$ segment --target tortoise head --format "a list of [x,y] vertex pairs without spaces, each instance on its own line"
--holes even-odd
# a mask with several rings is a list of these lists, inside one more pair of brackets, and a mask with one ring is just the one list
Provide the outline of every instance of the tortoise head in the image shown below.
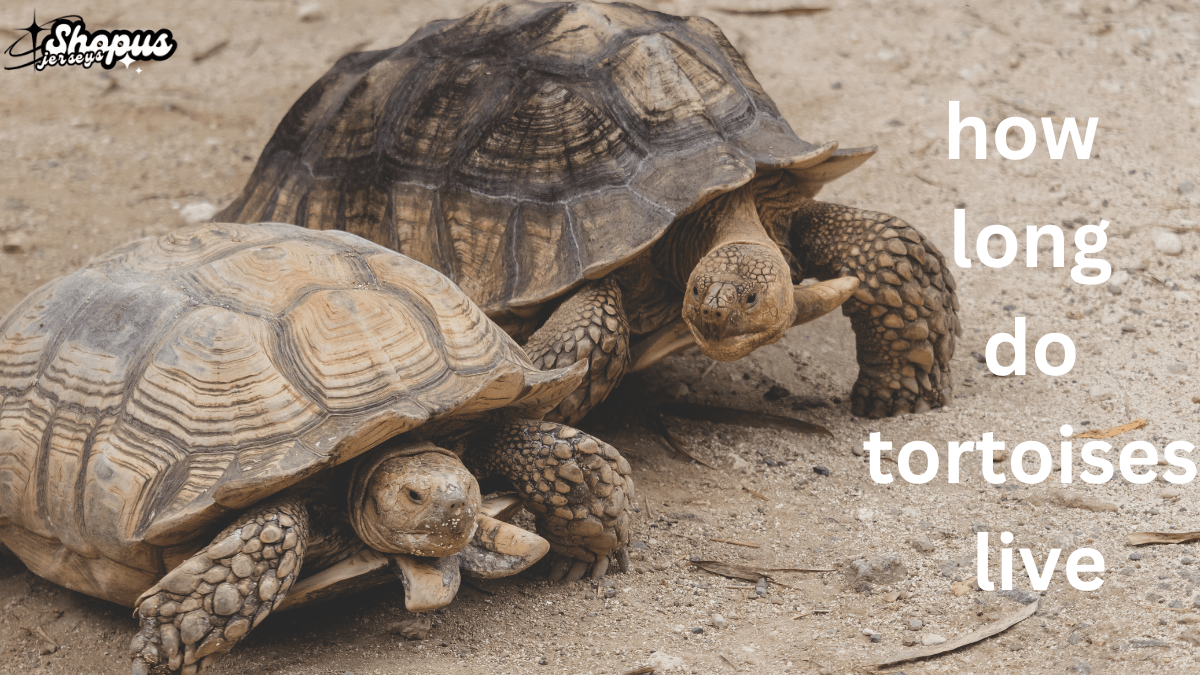
[[419,443],[377,449],[358,461],[352,472],[349,496],[349,512],[353,527],[366,544],[381,552],[440,557],[453,554],[464,548],[474,536],[481,502],[479,484],[455,455],[430,443]]
[[754,242],[734,241],[717,246],[700,260],[690,275],[683,305],[683,316],[703,354],[715,360],[730,361],[742,358],[761,346],[778,341],[792,324],[795,312],[790,270],[777,246]]

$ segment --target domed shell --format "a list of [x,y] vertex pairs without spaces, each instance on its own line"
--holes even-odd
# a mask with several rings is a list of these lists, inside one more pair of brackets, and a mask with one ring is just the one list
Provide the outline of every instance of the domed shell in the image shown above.
[[[122,568],[165,573],[162,547],[199,548],[215,522],[312,474],[344,462],[387,439],[425,424],[506,408],[537,418],[578,385],[583,368],[541,372],[532,366],[521,349],[446,278],[426,266],[347,233],[313,231],[282,224],[244,225],[211,224],[128,245],[37,290],[0,321],[0,534],[25,559],[48,565],[79,565],[93,575],[123,576]],[[127,579],[93,579],[62,573],[93,595],[112,598]],[[105,558],[121,565],[94,565],[86,561]]]
[[274,220],[356,233],[442,270],[490,314],[535,306],[589,279],[599,278],[648,248],[676,219],[719,194],[745,184],[760,171],[788,169],[804,178],[814,196],[822,184],[862,164],[874,149],[837,151],[834,142],[817,147],[798,138],[721,31],[707,19],[670,16],[627,4],[492,2],[460,20],[432,22],[395,49],[346,55],[293,105],[268,143],[242,195],[217,217],[234,221]]

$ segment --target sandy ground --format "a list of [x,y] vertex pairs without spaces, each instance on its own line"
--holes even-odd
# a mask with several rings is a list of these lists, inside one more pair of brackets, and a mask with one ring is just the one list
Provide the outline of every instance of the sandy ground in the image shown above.
[[[423,640],[407,641],[388,627],[406,618],[401,587],[270,618],[214,670],[218,673],[621,673],[647,665],[693,673],[752,672],[846,673],[904,650],[903,641],[936,635],[952,639],[1019,610],[1038,594],[952,591],[951,583],[975,578],[975,530],[1008,531],[1042,563],[1050,547],[1066,549],[1035,616],[976,646],[902,666],[905,673],[1133,673],[1197,670],[1194,598],[1200,581],[1194,545],[1129,547],[1124,535],[1136,530],[1200,531],[1200,502],[1191,483],[1172,497],[1165,482],[1057,485],[1057,475],[1038,487],[1011,482],[998,489],[984,482],[976,459],[956,486],[946,483],[946,445],[992,432],[1009,446],[1031,439],[1058,449],[1060,424],[1094,430],[1144,418],[1149,426],[1115,439],[1166,443],[1200,440],[1199,192],[1200,14],[1192,3],[1130,0],[980,4],[830,0],[830,11],[810,16],[735,16],[703,2],[654,2],[657,10],[705,15],[722,26],[803,139],[880,146],[872,162],[824,191],[824,199],[892,212],[920,227],[949,255],[954,207],[965,204],[970,240],[986,224],[1029,225],[1065,224],[1069,266],[1073,227],[1109,220],[1107,249],[1120,284],[1085,287],[1071,281],[1067,268],[1012,266],[957,269],[964,330],[955,360],[956,396],[950,409],[875,422],[851,417],[847,396],[856,373],[850,328],[842,316],[827,317],[736,363],[711,364],[698,354],[677,357],[627,382],[585,425],[619,447],[635,468],[642,509],[634,531],[636,572],[604,582],[548,585],[533,573],[462,590]],[[184,225],[181,208],[203,200],[222,207],[240,190],[266,140],[291,102],[344,52],[395,46],[428,20],[462,15],[472,2],[324,2],[315,15],[293,0],[151,3],[44,0],[36,4],[38,20],[79,13],[91,28],[171,28],[181,47],[169,60],[135,68],[22,70],[0,73],[0,314],[41,284],[124,242]],[[125,673],[135,624],[127,610],[53,586],[0,555],[0,673]],[[1006,117],[1058,117],[1100,118],[1091,160],[1049,160],[1042,139],[1030,160],[947,160],[947,103],[954,99],[993,128]],[[684,460],[661,445],[641,409],[678,396],[802,416],[832,429],[833,439],[672,419],[671,428],[719,471]],[[942,471],[929,485],[874,484],[859,450],[872,430],[897,444],[923,439],[942,451]],[[836,574],[780,574],[765,597],[685,564],[690,556],[771,567],[839,568]],[[1016,315],[1028,317],[1030,375],[996,378],[976,358],[994,333],[1012,331]],[[1034,341],[1049,331],[1068,334],[1079,351],[1073,372],[1055,379],[1038,373],[1031,362]],[[1083,593],[1068,586],[1061,567],[1071,549],[1099,549],[1108,567],[1100,590]],[[856,589],[848,562],[893,555],[906,567],[895,580]],[[7,46],[32,19],[33,3],[5,3],[0,14],[1,37]],[[1161,228],[1179,228],[1180,254],[1163,253],[1153,244]],[[763,398],[776,385],[790,394],[776,401]],[[1016,589],[1030,589],[1019,562]]]

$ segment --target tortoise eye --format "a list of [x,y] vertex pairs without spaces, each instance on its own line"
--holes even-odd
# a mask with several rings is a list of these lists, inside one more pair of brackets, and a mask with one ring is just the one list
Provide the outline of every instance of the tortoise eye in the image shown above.
[[757,293],[752,293],[747,296],[747,304],[752,305],[756,303],[757,299]]
[[422,501],[422,495],[417,491],[413,489],[408,489],[408,496],[410,500],[419,505]]
[[694,285],[692,291],[694,296],[698,297],[699,295],[699,290],[698,285]]

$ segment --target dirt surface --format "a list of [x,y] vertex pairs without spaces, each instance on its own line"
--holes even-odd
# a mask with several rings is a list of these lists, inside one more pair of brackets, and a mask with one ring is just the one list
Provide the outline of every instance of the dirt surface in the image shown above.
[[[965,204],[971,258],[976,233],[988,223],[1009,225],[1024,243],[1025,225],[1061,225],[1067,234],[1067,268],[1026,268],[1024,245],[1010,268],[956,268],[964,329],[955,360],[956,398],[949,409],[875,422],[850,416],[848,394],[857,372],[848,320],[829,316],[738,362],[716,364],[685,354],[628,380],[584,426],[617,446],[633,465],[640,492],[633,573],[594,583],[548,584],[535,573],[463,588],[423,640],[405,640],[392,624],[408,619],[400,585],[316,608],[273,615],[212,672],[219,673],[622,673],[642,666],[692,673],[753,672],[845,673],[908,649],[903,641],[959,637],[1038,598],[1017,558],[1014,593],[975,591],[976,530],[1007,531],[1042,564],[1050,547],[1064,551],[1037,613],[1007,632],[951,654],[903,665],[904,672],[1133,673],[1197,671],[1197,554],[1194,544],[1133,548],[1124,542],[1129,531],[1200,531],[1195,485],[1109,483],[1059,485],[1057,471],[1041,486],[1009,482],[997,489],[982,480],[977,453],[967,456],[961,484],[946,483],[947,444],[992,432],[1008,446],[1038,440],[1057,452],[1063,423],[1083,432],[1146,418],[1148,426],[1113,439],[1114,443],[1200,440],[1200,264],[1200,169],[1200,14],[1192,3],[1128,0],[981,4],[829,0],[829,11],[810,15],[734,15],[700,2],[654,2],[656,10],[709,17],[724,29],[802,138],[880,147],[872,162],[823,191],[822,199],[892,212],[922,229],[949,256],[953,250],[953,209]],[[32,290],[124,241],[181,227],[189,204],[226,205],[242,187],[260,150],[288,106],[343,53],[397,45],[422,24],[473,10],[474,2],[281,2],[268,0],[161,3],[53,0],[35,4],[39,21],[77,13],[93,28],[170,29],[181,46],[170,59],[131,67],[26,69],[0,73],[0,314]],[[33,576],[13,557],[0,554],[0,673],[128,673],[127,648],[136,626],[128,610],[58,588]],[[662,446],[646,409],[673,398],[793,414],[829,427],[832,438],[671,419],[670,428],[716,469],[689,462]],[[1032,119],[1040,139],[1031,159],[1006,161],[989,142],[988,159],[947,160],[947,107],[952,99],[993,129],[1010,115]],[[941,451],[941,469],[931,483],[875,485],[859,452],[872,430],[896,445],[922,439]],[[1104,257],[1118,271],[1113,284],[1087,287],[1070,281],[1075,230],[1102,219],[1110,222]],[[1090,160],[1049,160],[1038,117],[1100,118]],[[1028,317],[1029,375],[997,378],[978,359],[991,335],[1012,331],[1016,316]],[[750,583],[710,575],[686,564],[690,556],[764,567],[837,568],[835,573],[779,573],[761,598]],[[1033,366],[1033,344],[1050,331],[1070,335],[1078,351],[1074,369],[1062,378],[1043,375]],[[1099,549],[1107,567],[1098,591],[1075,591],[1062,572],[1068,553],[1081,546]],[[33,3],[6,3],[0,10],[0,37],[7,46],[32,19]],[[854,578],[854,559],[893,555],[903,567],[872,581]],[[1178,228],[1179,254],[1155,247],[1165,228]]]

